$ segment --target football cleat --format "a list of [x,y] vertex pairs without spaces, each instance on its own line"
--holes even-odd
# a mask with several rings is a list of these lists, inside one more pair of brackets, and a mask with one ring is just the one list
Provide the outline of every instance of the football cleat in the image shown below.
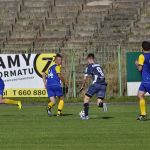
[[18,104],[18,109],[21,110],[22,109],[22,105],[21,101],[18,101],[18,102],[17,106]]
[[88,120],[90,118],[87,116],[85,116],[85,112],[82,110],[79,114],[80,118],[83,120]]
[[52,115],[51,109],[49,108],[47,108],[47,113],[50,118]]
[[83,120],[88,120],[90,118],[87,116],[85,116],[80,118]]
[[142,121],[146,121],[147,120],[147,116],[145,115],[139,115],[137,119],[137,120]]
[[61,113],[56,115],[59,116],[57,117],[62,116],[64,115]]
[[63,113],[60,111],[58,111],[57,116],[63,116]]
[[103,110],[104,112],[108,112],[108,108],[106,103],[103,103]]

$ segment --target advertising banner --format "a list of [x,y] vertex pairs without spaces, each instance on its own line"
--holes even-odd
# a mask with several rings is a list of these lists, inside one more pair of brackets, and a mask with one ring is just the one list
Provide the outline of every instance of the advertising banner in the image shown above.
[[138,58],[141,53],[142,52],[128,52],[127,55],[126,59],[127,57],[127,92],[128,96],[136,96],[141,82],[141,72],[139,72],[135,65],[135,62]]
[[42,72],[46,71],[54,62],[53,61],[55,57],[56,54],[51,53],[49,54],[1,54],[0,57],[0,76],[3,80],[5,84],[4,98],[5,97],[47,97],[47,93],[44,87],[44,85],[42,79]]

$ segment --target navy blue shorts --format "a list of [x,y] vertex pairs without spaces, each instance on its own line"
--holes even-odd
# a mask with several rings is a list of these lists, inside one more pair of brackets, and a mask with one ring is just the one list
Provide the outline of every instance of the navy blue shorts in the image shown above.
[[53,86],[48,86],[47,89],[48,97],[51,98],[49,97],[54,97],[58,96],[59,97],[63,96],[63,92],[62,87],[55,85]]
[[140,84],[139,91],[142,91],[146,93],[148,92],[150,95],[150,83],[143,83],[143,82]]
[[107,85],[103,84],[105,85],[96,83],[94,84],[92,84],[88,89],[86,93],[87,96],[90,97],[91,97],[96,94],[97,98],[104,99],[105,98],[106,90]]

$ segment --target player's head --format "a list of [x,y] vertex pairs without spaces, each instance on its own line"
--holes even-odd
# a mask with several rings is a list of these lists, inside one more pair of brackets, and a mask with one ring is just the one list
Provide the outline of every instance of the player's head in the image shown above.
[[143,41],[142,43],[142,47],[143,51],[150,51],[150,42],[146,41]]
[[55,58],[55,62],[57,65],[61,65],[62,63],[62,56],[60,54],[56,54]]
[[87,57],[88,64],[94,63],[94,61],[95,57],[93,53],[89,53]]

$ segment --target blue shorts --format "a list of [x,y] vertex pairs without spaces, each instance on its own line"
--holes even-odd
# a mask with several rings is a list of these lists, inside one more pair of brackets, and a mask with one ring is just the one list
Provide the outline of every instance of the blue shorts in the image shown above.
[[103,84],[105,85],[96,83],[94,84],[92,84],[88,89],[86,93],[87,96],[90,97],[92,97],[95,93],[97,97],[97,98],[104,99],[105,98],[106,90],[107,85]]
[[62,87],[55,85],[53,86],[48,86],[47,89],[48,97],[54,97],[58,96],[59,97],[63,96],[63,92]]
[[3,81],[1,81],[0,84],[0,96],[3,96],[3,94],[5,86]]
[[143,82],[140,84],[139,91],[142,91],[146,93],[148,92],[150,95],[150,83],[143,83]]

